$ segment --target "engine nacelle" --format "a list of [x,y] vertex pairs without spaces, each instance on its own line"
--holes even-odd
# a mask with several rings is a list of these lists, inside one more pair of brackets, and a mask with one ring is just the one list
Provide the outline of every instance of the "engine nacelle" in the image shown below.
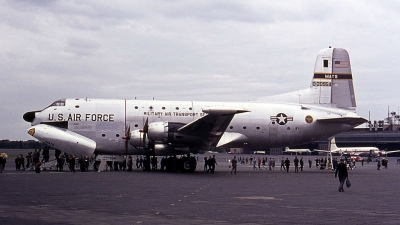
[[[146,135],[143,130],[135,130],[130,133],[130,144],[138,148],[143,149],[147,149],[150,141],[155,144],[163,144],[155,148],[155,150],[162,149],[166,150],[171,148],[176,149],[189,146],[198,144],[202,137],[186,135],[177,132],[179,128],[180,128],[186,124],[181,123],[169,122],[153,122],[148,125],[148,130]],[[143,141],[144,136],[145,140]]]
[[147,149],[149,141],[147,137],[144,140],[144,134],[143,130],[133,130],[135,131],[131,131],[130,136],[130,144],[136,148],[143,149]]
[[[154,122],[149,124],[148,131],[148,138],[156,143],[177,144],[182,144],[181,140],[177,140],[180,138],[186,135],[179,134],[177,131],[178,129],[185,125],[185,124],[181,123],[169,122]],[[178,139],[176,138],[178,135]]]
[[148,138],[156,143],[168,143],[168,122],[153,122],[148,125]]

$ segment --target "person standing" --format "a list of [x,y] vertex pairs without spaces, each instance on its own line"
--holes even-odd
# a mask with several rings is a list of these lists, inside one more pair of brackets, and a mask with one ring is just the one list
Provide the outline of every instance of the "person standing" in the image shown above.
[[232,164],[232,168],[231,173],[232,175],[233,170],[236,175],[237,163],[236,157],[235,155],[231,162]]
[[296,155],[294,161],[295,169],[295,173],[297,173],[299,168],[299,160]]
[[204,171],[207,171],[208,173],[208,168],[207,170],[208,165],[208,161],[207,157],[204,157],[203,162],[204,160]]
[[285,161],[283,156],[281,159],[281,165],[280,169],[282,172],[282,169],[285,170]]
[[69,155],[69,168],[70,172],[76,173],[75,172],[75,155]]
[[303,157],[301,157],[300,162],[300,170],[303,171],[304,161],[303,162]]
[[4,159],[2,154],[0,154],[0,172],[1,174],[3,169],[2,164]]
[[312,166],[312,162],[311,157],[308,161],[309,165],[310,170]]
[[8,156],[7,154],[3,153],[1,154],[2,158],[0,166],[1,167],[1,171],[4,171],[6,163]]
[[270,158],[268,162],[269,171],[270,170],[272,170],[272,158]]
[[275,164],[275,160],[276,159],[272,158],[272,169],[274,172]]
[[285,161],[284,161],[287,173],[289,171],[290,161],[287,157]]
[[128,171],[132,171],[133,163],[132,156],[129,156],[128,159],[128,164],[127,162],[128,170]]
[[348,173],[346,164],[345,163],[344,159],[340,159],[340,163],[337,166],[335,173],[335,179],[338,175],[339,177],[339,181],[340,183],[338,189],[339,192],[343,192],[344,191],[343,187],[344,183],[348,177]]
[[215,158],[215,155],[213,155],[213,156],[210,160],[209,158],[209,162],[208,162],[210,166],[211,172],[212,173],[214,173],[215,169],[215,166],[218,165]]

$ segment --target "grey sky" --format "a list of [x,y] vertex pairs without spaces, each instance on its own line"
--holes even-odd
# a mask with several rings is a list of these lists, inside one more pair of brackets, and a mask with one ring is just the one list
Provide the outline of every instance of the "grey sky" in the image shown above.
[[104,98],[178,100],[251,101],[266,96],[304,89],[310,85],[317,53],[328,46],[344,48],[349,52],[352,67],[359,115],[367,118],[370,110],[372,120],[380,120],[387,116],[388,105],[391,111],[399,111],[399,79],[397,75],[399,66],[400,15],[400,3],[392,1],[167,1],[16,1],[0,0],[0,59],[1,77],[0,90],[1,118],[0,139],[21,140],[33,139],[25,132],[31,125],[22,119],[23,113],[44,108],[57,99],[83,97]]

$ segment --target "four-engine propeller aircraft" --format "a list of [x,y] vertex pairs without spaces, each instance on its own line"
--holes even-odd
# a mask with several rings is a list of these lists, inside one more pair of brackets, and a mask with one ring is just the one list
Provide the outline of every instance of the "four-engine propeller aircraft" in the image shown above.
[[291,149],[288,147],[286,147],[284,151],[284,153],[291,153],[289,154],[295,153],[296,155],[299,154],[303,154],[303,153],[307,154],[311,154],[312,151],[309,149]]
[[[320,51],[317,56],[312,82],[309,89],[278,96],[270,102],[208,102],[186,101],[124,100],[94,99],[61,99],[42,110],[28,112],[23,115],[24,120],[31,123],[32,127],[28,129],[28,134],[53,147],[71,154],[80,155],[84,154],[137,155],[173,155],[195,153],[204,153],[210,147],[259,148],[293,146],[329,137],[352,128],[367,121],[355,113],[356,104],[349,55],[345,49],[329,47]],[[183,160],[184,170],[192,171],[196,168],[187,156]],[[279,103],[280,99],[290,103]]]
[[400,152],[400,150],[394,150],[390,151],[380,150],[379,148],[375,147],[338,147],[336,144],[335,138],[331,138],[333,139],[330,142],[330,149],[331,153],[336,153],[342,155],[355,156],[366,157],[370,157],[374,158],[383,156],[388,154]]
[[383,152],[383,151],[376,147],[338,147],[336,144],[335,138],[332,138],[331,142],[330,140],[330,152],[332,153],[336,153],[342,155],[354,156],[367,157],[371,156],[372,157],[378,157],[382,156]]

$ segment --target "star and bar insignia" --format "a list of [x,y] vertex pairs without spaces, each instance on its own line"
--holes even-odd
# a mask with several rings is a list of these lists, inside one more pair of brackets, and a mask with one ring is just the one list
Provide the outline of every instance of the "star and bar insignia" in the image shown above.
[[271,116],[270,118],[271,120],[276,122],[280,125],[284,125],[289,121],[293,121],[293,117],[289,117],[285,114],[283,113],[279,113],[275,116]]

